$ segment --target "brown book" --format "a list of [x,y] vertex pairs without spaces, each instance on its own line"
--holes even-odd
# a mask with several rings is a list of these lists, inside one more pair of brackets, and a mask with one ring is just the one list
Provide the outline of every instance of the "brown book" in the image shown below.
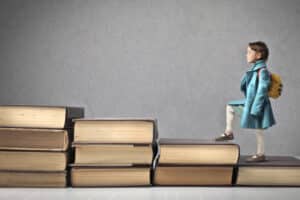
[[159,140],[159,145],[160,153],[158,163],[160,165],[222,165],[233,165],[237,164],[239,157],[239,145],[233,143],[223,142],[217,142],[205,140],[191,139],[172,139],[164,138]]
[[245,162],[246,157],[250,156],[241,156],[238,166],[238,172],[236,184],[243,186],[300,186],[300,160],[295,157],[289,156],[267,156],[267,161],[263,162],[249,163]]
[[68,130],[45,129],[41,129],[19,128],[0,128],[0,150],[36,150],[59,151],[66,151],[69,143],[68,134]]
[[80,164],[149,164],[149,166],[152,162],[152,158],[153,154],[151,145],[145,145],[123,144],[119,145],[111,144],[84,143],[74,143],[72,147],[75,147],[75,163]]
[[43,172],[35,171],[37,172],[21,171],[0,171],[0,187],[66,187],[66,171],[50,172]]
[[0,106],[0,127],[10,127],[33,128],[51,128],[58,129],[71,128],[72,124],[72,119],[78,118],[82,118],[84,116],[84,112],[83,108],[77,107],[71,107],[49,106],[36,106],[14,105],[8,105],[4,106]]
[[213,185],[216,186],[223,186],[221,185],[227,186],[232,184],[233,167],[227,166],[158,166],[155,170],[154,180],[154,184],[157,185],[181,186],[196,186],[194,185],[209,186]]
[[146,166],[105,166],[107,167],[101,166],[93,167],[89,166],[83,167],[75,167],[73,166],[71,170],[71,185],[74,187],[86,187],[109,186],[151,186],[150,179],[150,168]]
[[156,125],[156,119],[132,118],[103,118],[99,119],[82,119],[74,120],[74,142],[94,142],[103,143],[136,144],[151,144],[157,138]]
[[62,171],[66,169],[67,159],[67,153],[65,152],[54,152],[32,151],[7,151],[1,150],[0,153],[0,170],[9,170],[36,171]]

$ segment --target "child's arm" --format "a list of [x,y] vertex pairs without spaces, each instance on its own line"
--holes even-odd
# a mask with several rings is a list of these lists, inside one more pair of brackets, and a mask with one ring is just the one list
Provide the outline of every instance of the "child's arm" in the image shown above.
[[267,98],[268,93],[268,89],[270,81],[270,78],[269,73],[266,69],[262,69],[259,73],[260,73],[258,77],[258,85],[255,98],[251,108],[250,114],[256,116],[260,116],[262,113],[263,108],[264,104],[265,98]]
[[240,90],[242,91],[245,97],[246,97],[246,75],[245,73],[241,80]]

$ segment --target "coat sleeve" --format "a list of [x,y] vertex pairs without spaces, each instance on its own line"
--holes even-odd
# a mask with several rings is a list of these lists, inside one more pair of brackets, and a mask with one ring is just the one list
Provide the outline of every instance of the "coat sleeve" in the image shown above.
[[241,80],[240,90],[242,91],[245,97],[246,97],[246,75],[245,73]]
[[270,79],[269,72],[265,69],[260,70],[260,71],[257,89],[253,104],[252,103],[250,114],[255,116],[259,116],[262,114],[264,106],[264,103],[266,99],[268,96],[268,90],[270,82]]

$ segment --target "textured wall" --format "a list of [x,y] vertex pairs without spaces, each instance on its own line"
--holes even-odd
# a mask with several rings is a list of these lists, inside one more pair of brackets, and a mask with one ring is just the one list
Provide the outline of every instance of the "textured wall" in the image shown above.
[[[299,127],[300,107],[296,104],[300,98],[300,70],[299,66],[300,44],[300,1],[285,0],[219,1],[208,0],[202,1],[181,0],[177,1],[123,0],[100,1],[44,0],[26,1],[2,0],[0,10],[0,104],[30,104],[75,105],[86,106],[86,117],[156,117],[159,121],[160,137],[211,138],[223,132],[225,124],[225,104],[230,100],[243,98],[239,88],[240,78],[249,67],[245,60],[246,46],[249,41],[262,40],[269,45],[271,52],[269,66],[271,70],[282,75],[284,82],[284,97],[272,102],[277,124],[266,131],[266,150],[268,154],[300,154],[300,138]],[[241,145],[241,153],[254,153],[256,146],[253,131],[239,128],[239,118],[235,122],[237,142]]]

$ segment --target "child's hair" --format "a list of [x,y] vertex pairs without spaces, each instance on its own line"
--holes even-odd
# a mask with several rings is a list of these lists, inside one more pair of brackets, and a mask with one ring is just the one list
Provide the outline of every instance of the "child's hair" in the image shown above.
[[261,59],[265,61],[267,61],[269,54],[269,50],[267,46],[264,42],[260,41],[255,41],[257,42],[251,42],[248,44],[251,49],[255,51],[260,53],[261,55]]

